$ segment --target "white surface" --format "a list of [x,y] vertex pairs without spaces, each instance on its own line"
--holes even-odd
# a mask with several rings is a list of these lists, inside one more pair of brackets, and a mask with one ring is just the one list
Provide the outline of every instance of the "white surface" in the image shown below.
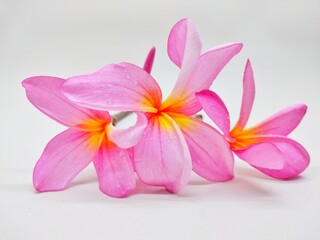
[[[316,0],[296,1],[186,1],[97,1],[10,1],[0,0],[0,79],[2,86],[0,90],[1,117],[0,186],[0,239],[117,239],[198,239],[320,239],[320,149],[317,139],[320,133],[320,113],[319,109],[320,91],[320,2]],[[291,181],[277,181],[266,177],[238,161],[235,180],[225,183],[209,183],[194,175],[187,187],[178,195],[167,194],[164,190],[139,184],[136,193],[126,199],[113,199],[99,192],[94,170],[89,167],[76,179],[68,190],[61,192],[36,194],[31,183],[32,169],[47,142],[64,128],[40,113],[27,101],[21,82],[24,78],[35,75],[49,75],[65,77],[92,72],[109,63],[123,61],[142,64],[145,56],[151,46],[157,46],[157,54],[153,74],[167,95],[174,84],[178,71],[166,56],[166,40],[173,23],[184,17],[190,17],[198,28],[205,49],[226,42],[243,42],[245,46],[241,54],[234,58],[218,77],[213,86],[225,101],[230,111],[232,122],[238,117],[240,103],[242,74],[246,59],[250,57],[255,74],[257,93],[253,111],[249,124],[256,123],[283,107],[296,103],[306,103],[309,107],[306,117],[291,136],[304,145],[311,155],[311,165],[300,177]]]

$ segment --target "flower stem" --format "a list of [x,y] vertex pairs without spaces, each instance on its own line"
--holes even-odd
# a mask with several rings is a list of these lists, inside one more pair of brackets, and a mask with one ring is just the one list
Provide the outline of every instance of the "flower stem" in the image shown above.
[[203,115],[201,114],[197,114],[192,116],[200,120],[203,120]]
[[[119,122],[134,112],[121,112],[113,115],[112,116],[112,123],[114,126]],[[203,115],[201,114],[197,114],[192,117],[194,117],[200,120],[203,120]]]
[[112,123],[114,126],[120,121],[130,115],[132,112],[122,112],[112,115]]

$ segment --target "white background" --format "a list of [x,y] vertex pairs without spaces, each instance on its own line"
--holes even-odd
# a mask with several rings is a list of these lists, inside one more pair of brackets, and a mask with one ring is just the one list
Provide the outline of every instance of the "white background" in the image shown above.
[[[0,0],[0,102],[1,106],[0,193],[0,239],[205,239],[320,239],[320,151],[318,139],[320,132],[320,30],[320,0],[291,1],[260,1],[248,0],[236,1],[190,0],[178,1],[169,0],[153,1],[142,0],[130,1],[75,1]],[[167,96],[175,81],[178,71],[166,55],[166,40],[171,27],[184,16],[192,19],[198,29],[204,46],[204,50],[226,42],[244,42],[244,48],[221,73],[212,87],[227,103],[233,124],[237,119],[242,91],[242,74],[247,57],[251,59],[256,81],[256,99],[249,125],[257,123],[283,107],[297,103],[306,103],[309,108],[306,116],[294,133],[289,135],[304,145],[311,155],[311,166],[299,177],[290,181],[279,181],[268,178],[236,159],[236,179],[226,183],[210,183],[194,175],[188,185],[179,195],[170,195],[160,188],[148,187],[139,183],[136,192],[127,199],[113,199],[99,192],[94,168],[89,167],[74,180],[70,188],[61,192],[37,194],[32,185],[32,169],[47,142],[64,128],[39,112],[27,100],[20,82],[27,77],[37,75],[51,75],[65,78],[94,71],[109,63],[127,61],[141,65],[150,47],[157,46],[157,53],[153,74]]]

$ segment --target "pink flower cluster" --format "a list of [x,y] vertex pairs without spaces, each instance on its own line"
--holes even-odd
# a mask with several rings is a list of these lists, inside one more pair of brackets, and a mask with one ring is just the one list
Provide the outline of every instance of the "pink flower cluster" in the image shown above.
[[[36,189],[41,192],[62,190],[66,188],[75,176],[93,161],[98,177],[100,190],[109,196],[118,197],[128,196],[134,189],[136,184],[135,173],[143,183],[155,186],[164,186],[169,192],[177,193],[187,184],[192,171],[209,181],[220,182],[231,180],[234,176],[234,153],[241,159],[268,176],[279,179],[288,179],[296,176],[306,169],[310,160],[308,153],[300,144],[287,136],[298,125],[305,114],[307,107],[302,104],[291,106],[273,115],[262,122],[250,128],[245,128],[252,108],[255,95],[255,86],[252,68],[249,59],[246,65],[243,80],[243,94],[239,120],[231,130],[228,110],[220,97],[209,89],[216,77],[223,68],[242,48],[242,43],[225,44],[202,53],[202,44],[193,23],[188,19],[181,19],[171,30],[168,40],[168,54],[171,60],[180,70],[176,84],[168,97],[163,101],[161,89],[150,73],[152,68],[155,52],[154,47],[149,53],[143,68],[130,63],[110,64],[93,73],[64,79],[56,77],[42,76],[31,77],[22,81],[29,101],[42,112],[58,122],[69,128],[65,131],[59,134],[48,143],[34,169],[33,182]],[[108,111],[132,111],[138,116],[135,125],[125,129],[120,129],[113,125]],[[202,108],[221,131],[194,117]]]

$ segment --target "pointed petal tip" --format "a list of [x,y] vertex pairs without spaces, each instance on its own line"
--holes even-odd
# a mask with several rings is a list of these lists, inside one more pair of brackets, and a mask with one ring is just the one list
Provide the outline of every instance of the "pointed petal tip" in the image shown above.
[[150,50],[149,52],[154,53],[156,52],[156,47],[154,45]]
[[302,103],[303,104],[298,104],[294,105],[294,106],[304,112],[305,115],[306,111],[307,113],[308,107],[307,105]]
[[179,25],[177,24],[181,24],[185,22],[191,22],[189,23],[193,22],[188,18],[183,18],[181,19],[177,22],[176,23],[174,26]]
[[248,70],[249,71],[253,72],[252,67],[252,65],[250,60],[248,57],[245,67],[245,74]]
[[157,49],[153,46],[149,51],[145,61],[144,64],[143,68],[146,72],[150,74],[152,69],[155,57],[156,50]]
[[21,83],[22,87],[26,88],[29,82],[29,78],[24,79]]
[[233,46],[234,47],[240,51],[243,47],[243,43],[239,42],[234,42],[236,43],[231,43],[230,42],[229,47]]
[[219,48],[219,50],[223,49],[234,48],[235,51],[236,49],[236,53],[240,52],[243,47],[243,44],[239,42],[235,42],[233,43],[227,43],[219,45],[210,50],[206,51],[207,52],[214,50],[218,50]]
[[42,77],[40,76],[32,76],[34,77],[29,77],[23,80],[22,83],[21,83],[24,88],[27,89],[27,87],[32,86],[30,85],[35,85],[35,80],[39,79],[40,78]]

